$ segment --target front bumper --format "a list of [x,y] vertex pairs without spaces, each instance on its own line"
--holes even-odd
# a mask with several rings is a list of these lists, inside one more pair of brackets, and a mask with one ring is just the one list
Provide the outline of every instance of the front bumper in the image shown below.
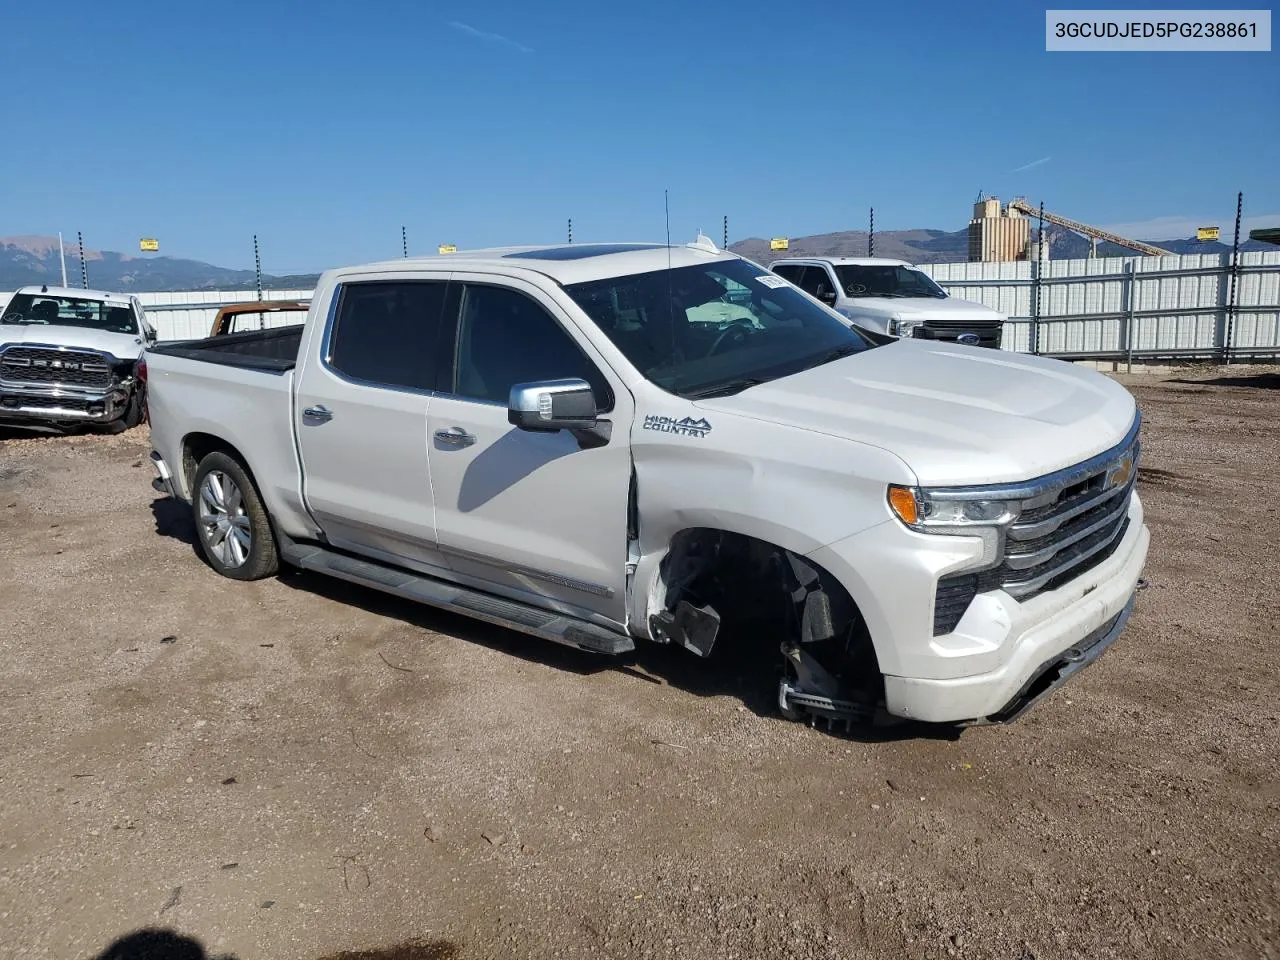
[[128,385],[117,385],[105,390],[85,391],[62,389],[55,387],[44,388],[0,383],[0,421],[14,422],[23,421],[105,423],[120,419],[124,415],[128,404],[130,392]]
[[966,547],[968,537],[921,537],[894,523],[884,524],[809,555],[848,586],[868,625],[884,679],[886,708],[893,715],[929,722],[1008,721],[1098,657],[1123,630],[1151,541],[1136,494],[1130,503],[1128,527],[1113,553],[1103,562],[1056,588],[1019,602],[1000,589],[976,595],[952,633],[934,637],[931,604],[920,599],[931,597],[938,578],[972,560],[978,547]]

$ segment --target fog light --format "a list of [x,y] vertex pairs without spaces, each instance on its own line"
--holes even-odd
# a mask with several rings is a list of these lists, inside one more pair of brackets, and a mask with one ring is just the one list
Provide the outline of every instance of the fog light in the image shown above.
[[15,397],[4,397],[0,402],[7,407],[15,407],[19,405],[19,400]]
[[105,404],[101,403],[92,403],[87,405],[87,412],[91,415],[99,415],[105,412]]

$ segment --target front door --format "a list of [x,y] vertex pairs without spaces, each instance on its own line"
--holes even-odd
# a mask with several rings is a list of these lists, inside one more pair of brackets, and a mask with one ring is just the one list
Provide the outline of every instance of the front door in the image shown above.
[[438,360],[440,323],[447,287],[447,274],[438,278],[347,282],[335,294],[337,309],[330,318],[316,356],[303,365],[294,415],[302,462],[305,501],[332,546],[429,569],[439,566],[427,444],[427,421]]
[[[452,360],[439,393],[433,399],[429,418],[430,460],[439,546],[458,577],[494,592],[563,612],[600,616],[620,624],[624,621],[628,493],[631,469],[628,440],[634,405],[630,394],[603,364],[589,356],[568,332],[570,322],[559,305],[531,283],[454,274],[457,296],[453,296],[442,343],[450,343]],[[592,385],[604,417],[614,422],[611,440],[601,447],[585,448],[568,432],[534,434],[508,424],[507,401],[512,384],[561,378],[582,378]]]

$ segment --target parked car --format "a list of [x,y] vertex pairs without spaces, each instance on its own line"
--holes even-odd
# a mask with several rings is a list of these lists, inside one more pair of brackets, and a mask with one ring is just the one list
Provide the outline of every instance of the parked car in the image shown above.
[[303,323],[309,307],[307,303],[299,301],[248,301],[222,306],[216,315],[209,336],[219,336],[253,330],[258,330]]
[[[885,716],[947,722],[1009,720],[1098,656],[1117,638],[1129,615],[1150,539],[1135,486],[1140,414],[1129,391],[1094,371],[1048,359],[904,339],[877,344],[842,317],[763,268],[704,241],[686,246],[627,244],[516,248],[330,270],[320,278],[305,325],[152,347],[148,356],[156,485],[191,505],[203,554],[217,573],[244,581],[269,576],[282,564],[317,571],[600,654],[626,654],[639,642],[677,644],[702,657],[770,629],[783,673],[777,699],[784,716],[854,722]],[[739,312],[723,323],[712,318],[725,304]],[[727,619],[754,631],[720,630]]]
[[0,312],[0,421],[65,426],[84,423],[104,424],[116,429],[132,428],[142,421],[145,411],[145,385],[136,368],[145,347],[157,338],[137,297],[94,290],[29,285],[18,290]]
[[1005,315],[980,304],[950,297],[944,289],[912,264],[897,259],[836,257],[830,258],[790,258],[772,262],[770,269],[833,308],[863,328],[892,336],[939,340],[967,345],[1000,348]]

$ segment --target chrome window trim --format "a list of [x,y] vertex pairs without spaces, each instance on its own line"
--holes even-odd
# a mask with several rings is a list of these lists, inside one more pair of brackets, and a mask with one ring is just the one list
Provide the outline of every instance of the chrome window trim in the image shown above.
[[922,496],[950,500],[1031,500],[1058,492],[1100,471],[1136,447],[1142,420],[1141,413],[1137,410],[1132,424],[1122,441],[1105,451],[1077,464],[1032,480],[1002,484],[948,487],[927,487],[918,489]]

